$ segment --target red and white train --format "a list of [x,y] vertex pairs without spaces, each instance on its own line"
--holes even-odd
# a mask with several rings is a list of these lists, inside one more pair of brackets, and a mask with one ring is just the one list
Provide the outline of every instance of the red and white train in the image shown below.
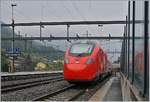
[[69,82],[90,82],[95,81],[102,77],[103,74],[107,72],[108,72],[107,66],[108,62],[107,55],[102,49],[98,43],[92,42],[87,42],[85,43],[76,43],[72,44],[70,48],[68,49],[67,50],[65,54],[64,67],[64,79],[68,81]]

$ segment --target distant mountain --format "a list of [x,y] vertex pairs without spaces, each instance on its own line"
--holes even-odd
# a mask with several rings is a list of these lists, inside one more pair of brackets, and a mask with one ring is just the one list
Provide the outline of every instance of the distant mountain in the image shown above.
[[[46,46],[43,45],[37,41],[27,41],[26,43],[27,47],[25,49],[25,41],[17,40],[14,44],[15,48],[19,48],[21,52],[33,54],[33,55],[45,58],[48,58],[49,60],[60,59],[58,58],[63,58],[64,54],[64,52],[54,48],[55,47],[49,46],[50,47]],[[6,37],[12,37],[13,35],[11,27],[2,27],[1,30],[1,38]],[[6,48],[11,48],[11,45],[12,41],[8,40],[10,41],[6,40],[4,41],[3,39],[1,42],[1,48],[5,51]],[[15,33],[15,37],[19,37],[20,36]]]

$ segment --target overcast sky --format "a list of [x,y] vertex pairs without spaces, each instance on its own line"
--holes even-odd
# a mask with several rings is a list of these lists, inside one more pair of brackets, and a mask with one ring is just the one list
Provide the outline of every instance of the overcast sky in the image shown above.
[[[92,21],[98,20],[102,21],[103,20],[125,20],[125,16],[127,15],[127,1],[107,1],[101,1],[93,0],[95,1],[89,0],[80,0],[82,1],[76,0],[47,0],[1,0],[1,20],[6,23],[11,23],[11,3],[16,3],[17,5],[14,9],[14,16],[15,22],[31,22],[50,21],[48,22],[57,21],[85,21],[94,20]],[[91,36],[108,36],[109,32],[112,36],[122,36],[123,32],[124,25],[105,25],[101,28],[100,28],[96,25],[82,25],[78,26],[71,26],[70,29],[70,35],[73,36],[77,33],[82,36],[86,36],[81,34],[85,34],[88,29],[88,32],[92,34]],[[66,26],[45,26],[42,31],[43,33],[42,37],[43,36],[48,36],[53,33],[53,36],[65,36],[66,34]],[[23,36],[25,33],[29,36],[39,36],[39,27],[17,27],[16,26],[15,31],[16,32],[20,31]],[[51,42],[60,45],[60,43],[56,41]]]

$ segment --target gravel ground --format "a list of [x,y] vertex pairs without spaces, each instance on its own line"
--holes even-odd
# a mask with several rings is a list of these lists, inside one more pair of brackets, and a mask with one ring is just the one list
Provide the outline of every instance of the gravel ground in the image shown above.
[[69,83],[65,81],[58,81],[58,82],[47,84],[42,85],[29,88],[15,91],[2,94],[1,96],[1,100],[4,101],[29,101],[33,99],[34,98],[38,97],[42,95],[50,92],[64,87],[68,85],[69,85]]
[[57,101],[66,101],[64,100],[68,99],[73,96],[77,94],[77,92],[78,94],[80,90],[72,89],[70,89],[66,91],[61,93],[49,98],[49,99],[46,100]]
[[106,80],[97,82],[95,85],[90,85],[92,86],[87,87],[85,94],[82,95],[75,100],[77,101],[87,101],[96,93],[98,89],[100,89],[103,84],[104,86],[104,82],[105,84],[109,79],[110,78],[106,78]]
[[16,85],[20,84],[25,83],[36,81],[40,81],[49,79],[57,77],[58,76],[53,76],[49,77],[45,77],[41,78],[43,77],[39,78],[27,79],[17,80],[11,81],[7,81],[1,82],[1,87],[9,85]]

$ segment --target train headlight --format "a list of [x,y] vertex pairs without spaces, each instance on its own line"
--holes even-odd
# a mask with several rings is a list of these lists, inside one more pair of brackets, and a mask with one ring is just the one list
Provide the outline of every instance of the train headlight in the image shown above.
[[68,64],[69,63],[69,59],[67,57],[64,61],[65,64]]
[[91,64],[93,61],[92,57],[91,59],[90,57],[86,62],[86,64]]

